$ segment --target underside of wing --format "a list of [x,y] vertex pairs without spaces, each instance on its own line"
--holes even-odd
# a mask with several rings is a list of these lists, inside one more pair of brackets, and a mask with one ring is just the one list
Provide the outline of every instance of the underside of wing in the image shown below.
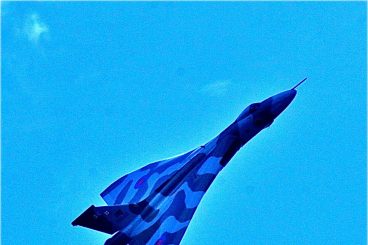
[[[142,218],[138,225],[127,235],[129,238],[129,244],[179,244],[197,208],[202,198],[220,170],[221,166],[217,157],[209,157],[194,168],[195,171],[189,173],[179,187],[173,192],[167,196],[162,196],[162,202],[157,208],[153,218],[147,219]],[[189,164],[194,158],[185,164]]]
[[179,244],[184,234],[195,211],[197,206],[191,207],[187,207],[185,203],[186,198],[185,193],[182,189],[170,200],[168,199],[166,204],[161,209],[155,219],[148,222],[142,219],[137,227],[132,231],[120,231],[104,243],[107,245],[119,245],[123,244],[136,245],[146,244],[150,245]]
[[113,183],[100,194],[108,205],[114,205],[136,203],[145,199],[153,190],[166,181],[170,174],[178,170],[184,165],[186,160],[194,150],[169,159],[163,160],[149,164],[144,167],[122,177]]

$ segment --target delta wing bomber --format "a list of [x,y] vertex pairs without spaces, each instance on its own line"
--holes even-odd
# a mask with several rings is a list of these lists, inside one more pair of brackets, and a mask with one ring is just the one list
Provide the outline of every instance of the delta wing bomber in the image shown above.
[[236,120],[217,136],[202,146],[178,156],[149,164],[144,167],[122,177],[113,183],[102,192],[101,196],[108,205],[99,207],[91,206],[72,222],[73,226],[83,226],[106,233],[114,235],[106,241],[104,245],[138,245],[149,244],[156,245],[179,244],[202,198],[217,175],[227,164],[237,151],[264,128],[269,127],[277,116],[286,109],[296,95],[296,87],[306,80],[306,78],[290,90],[285,91],[258,103],[251,104],[240,114]]

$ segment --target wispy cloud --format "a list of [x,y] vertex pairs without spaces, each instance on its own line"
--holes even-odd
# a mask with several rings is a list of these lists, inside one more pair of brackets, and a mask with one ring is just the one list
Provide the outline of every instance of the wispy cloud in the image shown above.
[[221,96],[225,95],[228,91],[231,84],[231,80],[220,80],[207,84],[203,87],[202,86],[201,92],[212,96]]
[[37,44],[42,37],[49,32],[49,29],[47,25],[43,22],[41,20],[38,14],[33,14],[29,16],[28,16],[25,22],[23,30],[27,37],[30,42]]

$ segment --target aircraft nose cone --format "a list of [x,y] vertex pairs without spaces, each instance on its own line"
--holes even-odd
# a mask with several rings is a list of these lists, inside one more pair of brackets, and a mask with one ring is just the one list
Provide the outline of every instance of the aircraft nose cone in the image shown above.
[[282,111],[284,111],[286,108],[292,101],[295,97],[297,92],[293,89],[287,91],[285,91],[278,94],[272,97],[272,113],[275,119]]

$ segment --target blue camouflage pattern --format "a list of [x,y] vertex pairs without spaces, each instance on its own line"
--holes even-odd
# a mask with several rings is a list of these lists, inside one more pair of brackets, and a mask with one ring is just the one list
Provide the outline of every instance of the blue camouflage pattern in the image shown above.
[[100,194],[108,206],[98,207],[92,206],[79,216],[72,224],[86,227],[110,234],[114,234],[104,245],[133,245],[150,244],[154,245],[179,244],[202,198],[216,177],[239,149],[263,129],[270,126],[278,115],[289,105],[296,95],[296,89],[291,89],[271,97],[259,103],[255,103],[247,107],[236,120],[217,136],[204,145],[181,155],[168,159],[155,162],[122,177],[114,182]]

